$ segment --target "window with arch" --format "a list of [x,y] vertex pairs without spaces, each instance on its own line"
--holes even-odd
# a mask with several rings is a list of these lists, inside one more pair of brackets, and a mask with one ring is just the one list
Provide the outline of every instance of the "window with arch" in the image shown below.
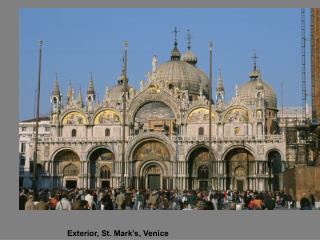
[[208,166],[207,165],[203,165],[199,167],[198,170],[198,179],[207,179],[209,176]]
[[77,133],[76,129],[72,129],[71,133],[71,137],[76,137]]
[[204,134],[204,128],[203,127],[199,127],[198,132],[198,133],[199,136],[203,136]]
[[105,136],[108,136],[106,137],[110,136],[110,130],[111,129],[107,128],[105,130]]
[[57,104],[57,98],[55,97],[53,97],[53,103],[56,104]]
[[100,178],[103,179],[109,179],[111,177],[111,173],[109,168],[107,166],[103,166],[102,168],[101,166],[100,173]]
[[259,91],[257,94],[257,98],[261,98],[262,97],[262,93]]

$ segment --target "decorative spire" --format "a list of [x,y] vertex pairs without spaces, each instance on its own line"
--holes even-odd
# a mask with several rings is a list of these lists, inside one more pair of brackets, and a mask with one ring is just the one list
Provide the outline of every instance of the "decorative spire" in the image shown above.
[[53,88],[52,95],[60,95],[60,93],[58,81],[58,76],[56,72],[56,78],[54,82],[54,87]]
[[254,63],[253,68],[254,66],[253,70],[256,71],[257,67],[256,69],[257,58],[258,58],[256,54],[256,50],[254,50],[254,54],[252,58],[253,58],[253,65]]
[[190,33],[190,31],[188,28],[187,33],[187,37],[186,35],[188,50],[181,56],[181,60],[195,66],[197,63],[197,56],[190,50],[191,48],[191,41],[192,37]]
[[179,31],[178,32],[177,27],[175,27],[173,32],[171,33],[174,33],[175,38],[174,39],[174,47],[172,51],[171,52],[171,60],[174,61],[179,61],[180,59],[180,53],[177,47],[178,43],[177,45],[177,35]]
[[71,82],[70,80],[67,92],[66,100],[67,104],[71,104],[73,99],[73,89],[71,83]]
[[263,89],[262,80],[262,76],[259,68],[258,73],[257,81],[256,88],[258,90],[262,90]]
[[79,88],[79,92],[77,98],[77,103],[79,107],[83,107],[83,100],[82,96],[81,85]]
[[93,76],[91,71],[90,73],[90,78],[91,76],[89,83],[87,91],[87,95],[92,94],[94,95],[95,93],[93,81]]
[[257,69],[257,58],[258,58],[256,54],[256,50],[254,50],[254,54],[252,58],[253,60],[253,69],[250,73],[249,75],[252,80],[256,80],[258,78],[259,72]]
[[126,60],[125,58],[127,57],[125,57],[128,45],[128,43],[126,40],[124,44],[124,49],[125,51],[122,58],[122,67],[121,74],[118,78],[118,84],[121,84],[122,85],[125,79],[128,83],[128,80],[126,76]]
[[224,88],[222,80],[221,68],[219,68],[219,77],[217,86],[216,90],[217,92],[221,92],[224,91]]

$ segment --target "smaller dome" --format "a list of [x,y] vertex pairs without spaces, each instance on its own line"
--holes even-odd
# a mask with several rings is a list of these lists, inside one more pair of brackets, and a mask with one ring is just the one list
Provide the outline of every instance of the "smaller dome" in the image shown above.
[[195,65],[197,62],[197,56],[191,51],[189,50],[183,54],[181,58],[182,61],[189,63],[193,65]]
[[272,108],[277,108],[277,100],[276,95],[274,91],[271,86],[259,78],[259,79],[254,78],[248,81],[242,85],[238,87],[238,94],[240,98],[243,103],[251,105],[251,104],[255,104],[257,90],[264,90],[264,98],[266,102],[267,107]]
[[[120,100],[122,95],[123,87],[123,85],[122,84],[119,84],[112,86],[108,92],[107,99],[110,100]],[[135,89],[129,85],[128,86],[128,91],[130,92],[131,89]]]

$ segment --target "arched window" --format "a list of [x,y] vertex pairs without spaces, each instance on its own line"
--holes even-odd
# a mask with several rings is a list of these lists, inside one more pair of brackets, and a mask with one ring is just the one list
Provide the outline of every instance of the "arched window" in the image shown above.
[[56,104],[57,102],[57,98],[55,97],[53,97],[53,103]]
[[203,136],[204,134],[204,128],[202,127],[201,126],[198,130],[198,134],[199,136]]
[[257,98],[261,98],[262,97],[262,93],[259,91],[257,94]]
[[72,129],[71,135],[72,137],[76,137],[77,134],[76,129]]
[[111,173],[109,168],[105,166],[103,166],[100,170],[100,178],[103,179],[109,179],[111,177]]
[[209,177],[208,166],[204,165],[203,165],[199,167],[198,170],[198,179],[207,179]]
[[105,130],[105,136],[110,136],[110,130],[111,129],[107,128]]

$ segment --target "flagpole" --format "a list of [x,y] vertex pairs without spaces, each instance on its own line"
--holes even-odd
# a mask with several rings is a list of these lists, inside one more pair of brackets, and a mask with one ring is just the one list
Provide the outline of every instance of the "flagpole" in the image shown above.
[[33,188],[33,196],[35,201],[35,197],[36,199],[38,188],[37,190],[38,184],[37,168],[38,148],[38,138],[39,118],[39,110],[40,94],[40,90],[41,70],[41,66],[42,46],[43,42],[41,39],[39,42],[39,53],[38,72],[37,91],[37,99],[36,118],[36,122],[35,145],[34,152],[33,171],[33,184],[32,182]]

